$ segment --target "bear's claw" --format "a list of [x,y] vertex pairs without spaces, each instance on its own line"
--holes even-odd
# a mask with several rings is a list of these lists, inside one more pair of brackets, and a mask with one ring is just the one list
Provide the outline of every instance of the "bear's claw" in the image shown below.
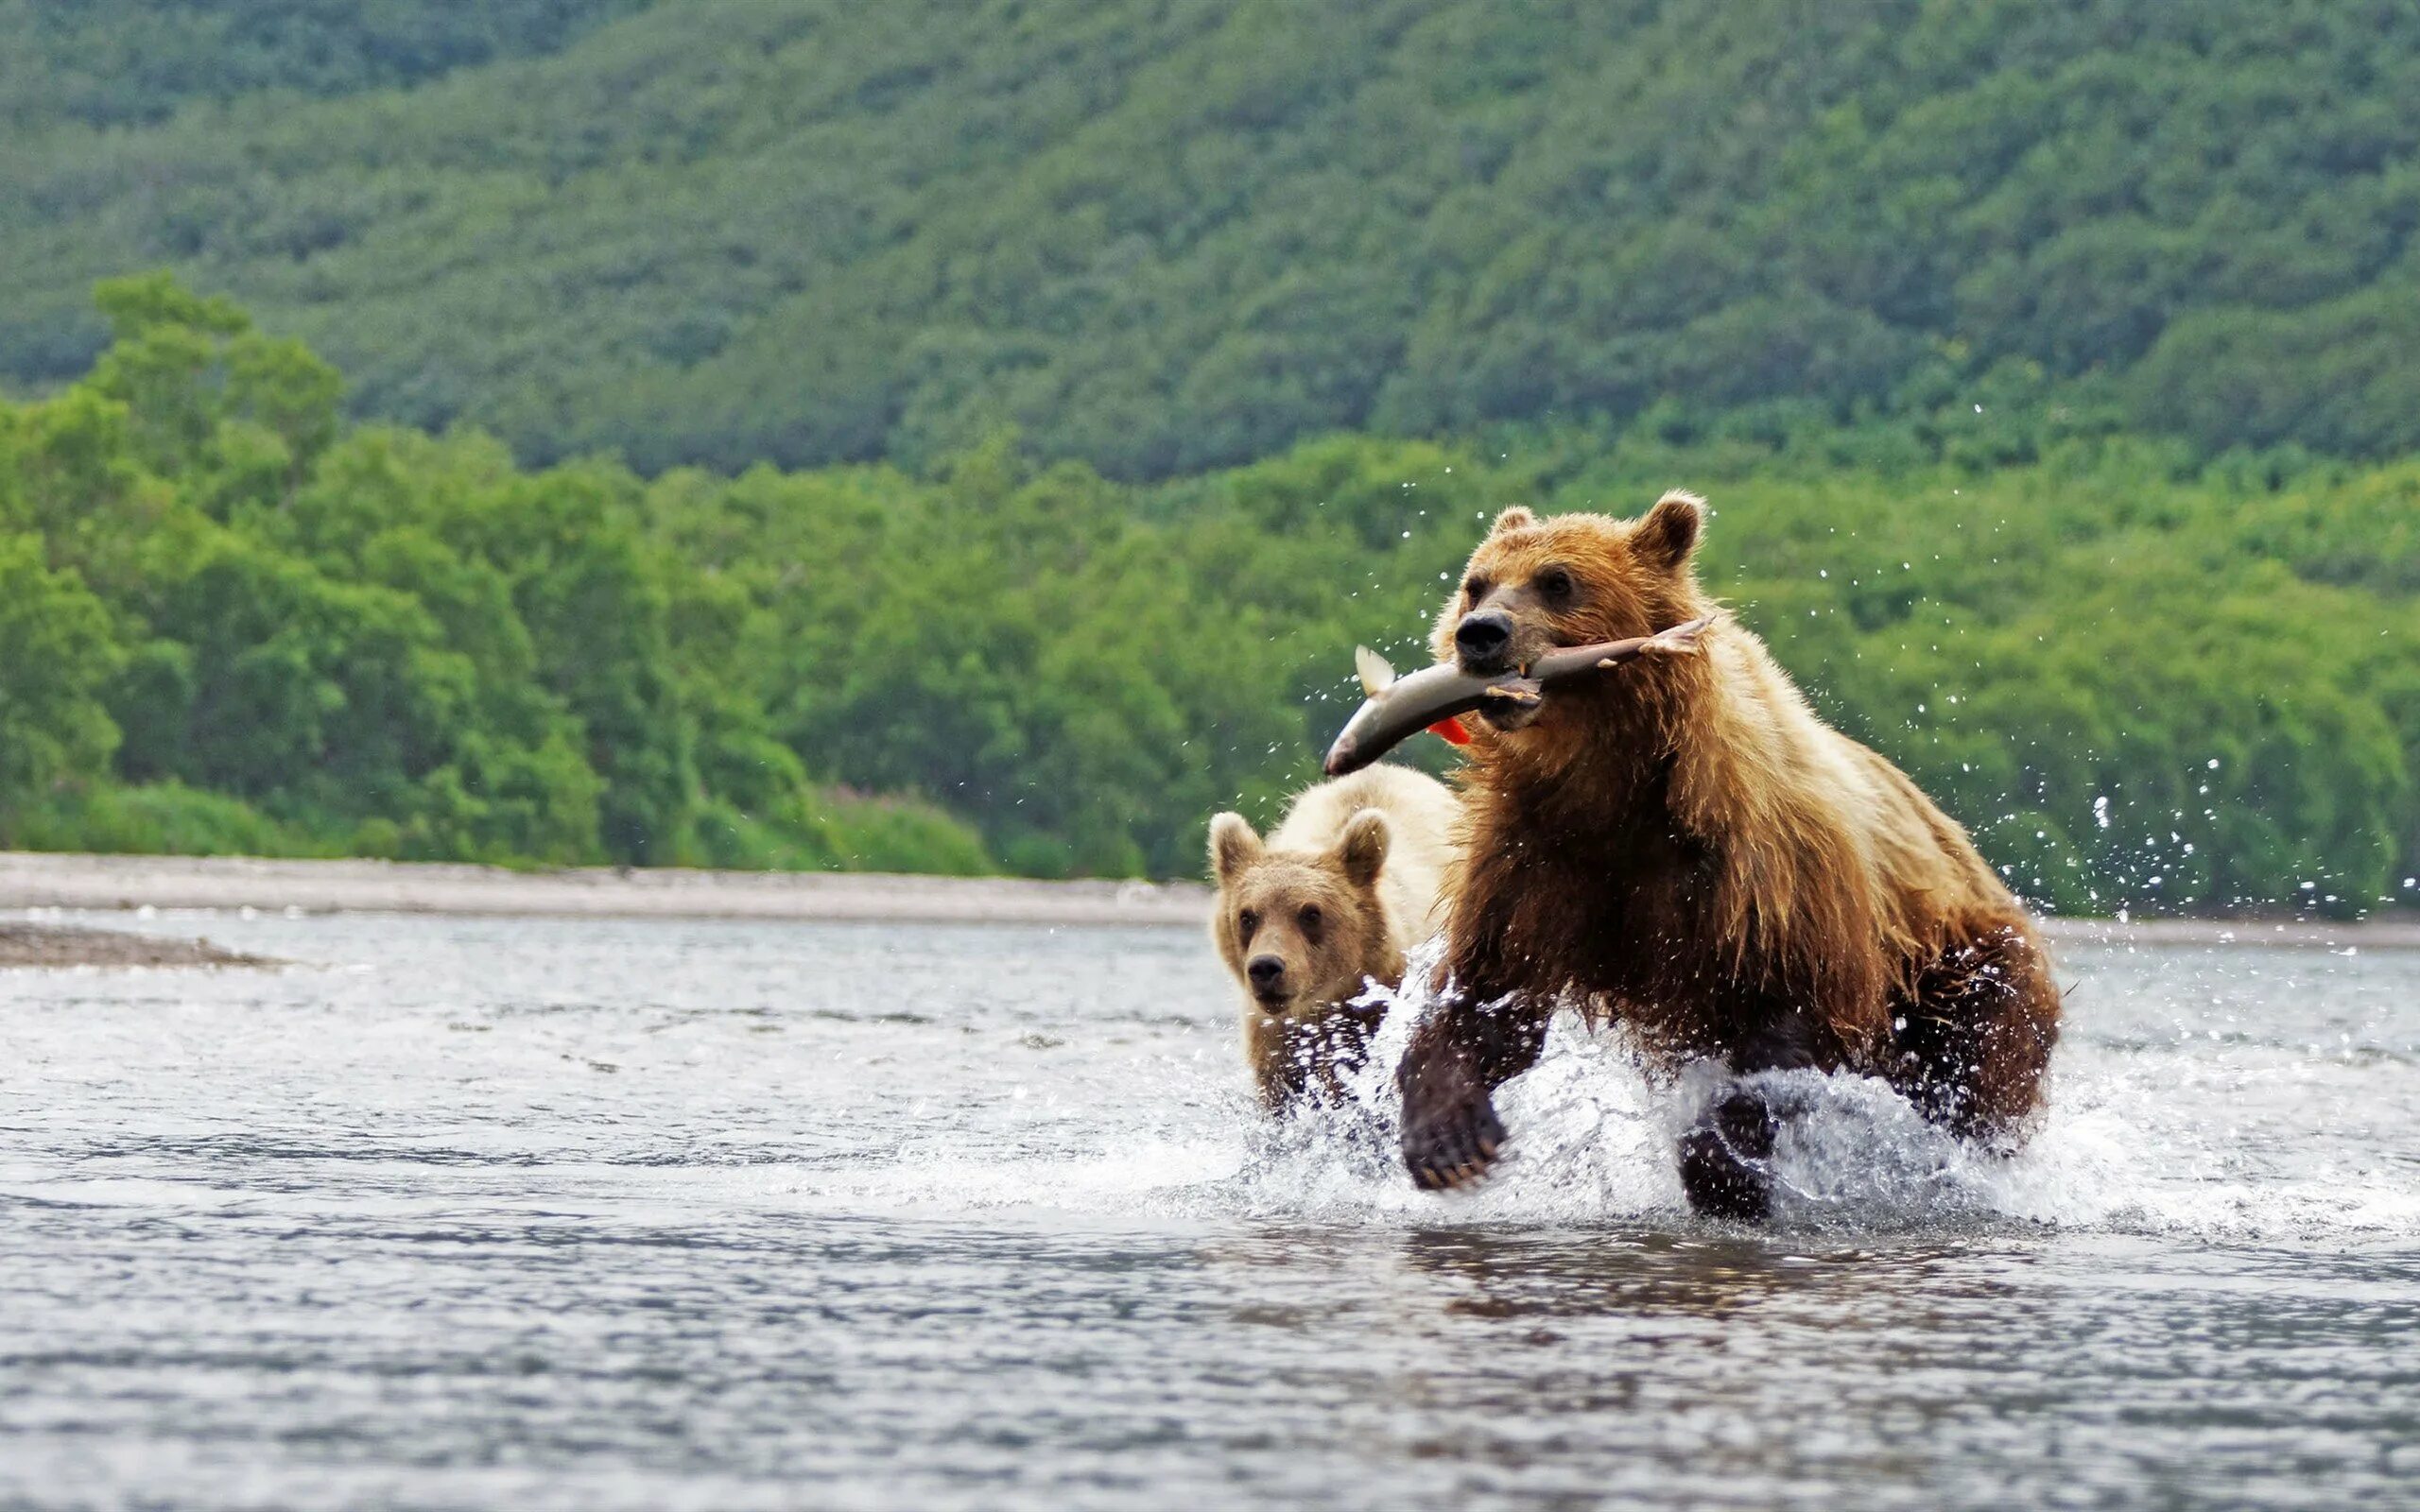
[[1505,1133],[1489,1099],[1482,1093],[1474,1098],[1412,1121],[1408,1115],[1403,1140],[1405,1164],[1418,1184],[1427,1190],[1451,1190],[1474,1185],[1486,1176],[1500,1152]]

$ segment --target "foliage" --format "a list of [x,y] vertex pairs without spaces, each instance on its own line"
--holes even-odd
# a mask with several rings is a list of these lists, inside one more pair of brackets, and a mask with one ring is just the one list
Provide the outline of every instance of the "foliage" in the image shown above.
[[81,372],[106,336],[83,301],[91,280],[164,262],[329,354],[353,375],[356,412],[435,429],[472,421],[532,461],[615,452],[641,470],[891,459],[924,470],[1013,424],[1032,454],[1137,480],[1248,462],[1338,429],[1443,436],[1502,421],[1626,425],[1649,412],[1703,429],[1781,401],[1838,421],[1963,412],[2006,370],[2218,455],[2241,443],[2384,456],[2420,446],[2420,9],[2336,0],[2078,0],[2066,5],[1774,0],[1355,0],[1352,4],[1018,0],[863,6],[829,0],[501,0],[495,4],[1,0],[0,121],[25,148],[0,159],[0,373],[41,386]]
[[123,0],[106,5],[51,0],[0,0],[0,32],[11,40],[0,61],[0,120],[14,135],[60,119],[97,127],[158,121],[182,105],[274,89],[324,96],[421,82],[459,68],[554,49],[604,21],[638,9],[645,0],[490,0],[472,6],[416,0],[258,0],[201,5],[188,0]]
[[2349,912],[2402,896],[2420,861],[2420,464],[2357,472],[2238,456],[2198,469],[2169,445],[2066,434],[2016,404],[1952,435],[1766,423],[1673,443],[1648,430],[1613,442],[1567,432],[1506,438],[1494,463],[1429,444],[1333,437],[1251,467],[1137,492],[1071,464],[1037,465],[998,438],[925,481],[887,469],[667,476],[651,490],[649,514],[681,553],[741,585],[781,626],[766,696],[788,742],[845,780],[912,779],[984,826],[1001,857],[1026,871],[1193,872],[1205,815],[1234,802],[1269,820],[1354,702],[1346,647],[1365,641],[1407,666],[1425,657],[1426,624],[1484,522],[1508,496],[1629,513],[1676,480],[1704,485],[1719,505],[1705,569],[1839,723],[1898,761],[1971,827],[2019,889],[2052,908],[2093,912],[2303,904]]
[[105,609],[70,572],[54,572],[45,565],[39,536],[0,533],[0,799],[39,791],[60,779],[97,767],[107,760],[118,737],[100,697],[116,660]]
[[76,850],[145,854],[239,855],[316,858],[381,853],[362,836],[341,828],[315,832],[301,824],[277,822],[234,797],[191,789],[173,782],[132,787],[103,782],[51,792],[0,811],[0,838],[13,848],[42,850]]
[[[1427,623],[1487,518],[1509,500],[1628,513],[1677,483],[1713,497],[1704,570],[1837,723],[1906,766],[2031,897],[2066,911],[2377,906],[2420,868],[2420,463],[2364,466],[2241,450],[2201,463],[2183,443],[2123,435],[2109,399],[2059,387],[2025,363],[1996,365],[1965,404],[1841,426],[1822,408],[1772,400],[1709,420],[1660,406],[1625,430],[1508,429],[1464,446],[1333,434],[1241,468],[1133,486],[995,433],[918,472],[891,465],[638,475],[607,461],[525,472],[493,438],[337,424],[330,373],[306,352],[265,342],[233,309],[151,280],[104,288],[120,336],[84,382],[0,416],[0,809],[13,843],[731,866],[1193,875],[1207,814],[1232,804],[1270,820],[1357,699],[1349,648],[1369,643],[1404,666],[1425,659]],[[1423,740],[1406,757],[1443,767],[1445,748]]]
[[0,828],[11,844],[475,859],[514,863],[735,861],[762,866],[989,868],[980,841],[929,805],[828,793],[771,733],[766,710],[734,683],[748,608],[650,538],[638,480],[606,465],[522,473],[492,440],[340,427],[336,373],[294,342],[262,336],[235,308],[148,275],[100,286],[116,338],[87,379],[46,402],[0,410]]

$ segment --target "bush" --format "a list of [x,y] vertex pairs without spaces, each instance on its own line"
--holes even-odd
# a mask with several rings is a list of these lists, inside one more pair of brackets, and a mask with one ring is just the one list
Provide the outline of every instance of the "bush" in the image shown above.
[[6,840],[10,847],[31,850],[210,856],[322,857],[382,853],[374,844],[365,847],[357,834],[335,825],[315,830],[271,819],[234,797],[193,789],[173,781],[133,787],[107,783],[56,793],[10,813]]

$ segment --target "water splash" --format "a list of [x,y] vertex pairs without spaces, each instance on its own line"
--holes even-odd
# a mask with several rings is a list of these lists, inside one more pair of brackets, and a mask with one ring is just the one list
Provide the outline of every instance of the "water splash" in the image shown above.
[[[816,1184],[817,1201],[950,1210],[1037,1208],[1089,1215],[1429,1228],[1635,1225],[1713,1229],[1687,1211],[1672,1154],[1679,1137],[1724,1083],[1717,1068],[1654,1069],[1621,1028],[1594,1029],[1569,1012],[1554,1018],[1539,1065],[1500,1090],[1497,1106],[1511,1135],[1504,1160],[1478,1190],[1440,1194],[1418,1190],[1403,1173],[1394,1143],[1400,1106],[1392,1073],[1435,998],[1425,988],[1441,953],[1434,941],[1416,954],[1402,994],[1373,993],[1391,1009],[1363,1067],[1345,1077],[1346,1103],[1273,1120],[1247,1098],[1230,1064],[1186,1066],[1184,1089],[1201,1116],[1102,1132],[1083,1148],[1000,1160],[905,1160],[880,1172]],[[2420,1234],[2420,1185],[2408,1162],[2308,1159],[2290,1130],[2252,1140],[2211,1115],[2254,1085],[2273,1100],[2310,1060],[2310,1047],[2238,1036],[2247,1065],[2214,1061],[2205,1037],[2097,1023],[2060,1049],[2048,1108],[2023,1149],[2011,1156],[1970,1146],[1929,1124],[1880,1080],[1792,1071],[1758,1078],[1786,1118],[1775,1154],[1775,1229],[1784,1232],[1969,1231],[2008,1228],[2187,1235],[2242,1242],[2408,1239]],[[2211,978],[2245,969],[2232,956],[2179,981],[2173,964],[2124,952],[2103,961],[2119,974],[2162,968],[2125,994],[2135,1018],[2173,1022],[2248,985]],[[2399,1059],[2393,1046],[2354,1045],[2348,1033],[2340,1069]]]

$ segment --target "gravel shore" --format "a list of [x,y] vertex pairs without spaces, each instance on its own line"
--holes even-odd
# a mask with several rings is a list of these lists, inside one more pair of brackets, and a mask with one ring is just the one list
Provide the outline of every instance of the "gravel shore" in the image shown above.
[[185,939],[28,921],[0,921],[0,968],[265,967],[284,964],[269,958],[225,950],[207,939]]
[[253,908],[269,911],[408,913],[1050,924],[1201,924],[1210,894],[1199,885],[952,878],[884,874],[725,872],[677,868],[582,868],[525,872],[480,866],[351,860],[307,861],[0,852],[0,909]]
[[[349,912],[1080,925],[1201,925],[1211,896],[1201,885],[978,879],[877,874],[725,872],[671,868],[583,868],[533,872],[464,865],[0,852],[0,910],[48,908],[89,910],[253,908],[265,911]],[[2389,920],[2352,922],[2230,919],[2048,920],[2045,929],[2054,940],[2147,944],[2242,943],[2332,948],[2420,948],[2420,921],[2407,915]]]

